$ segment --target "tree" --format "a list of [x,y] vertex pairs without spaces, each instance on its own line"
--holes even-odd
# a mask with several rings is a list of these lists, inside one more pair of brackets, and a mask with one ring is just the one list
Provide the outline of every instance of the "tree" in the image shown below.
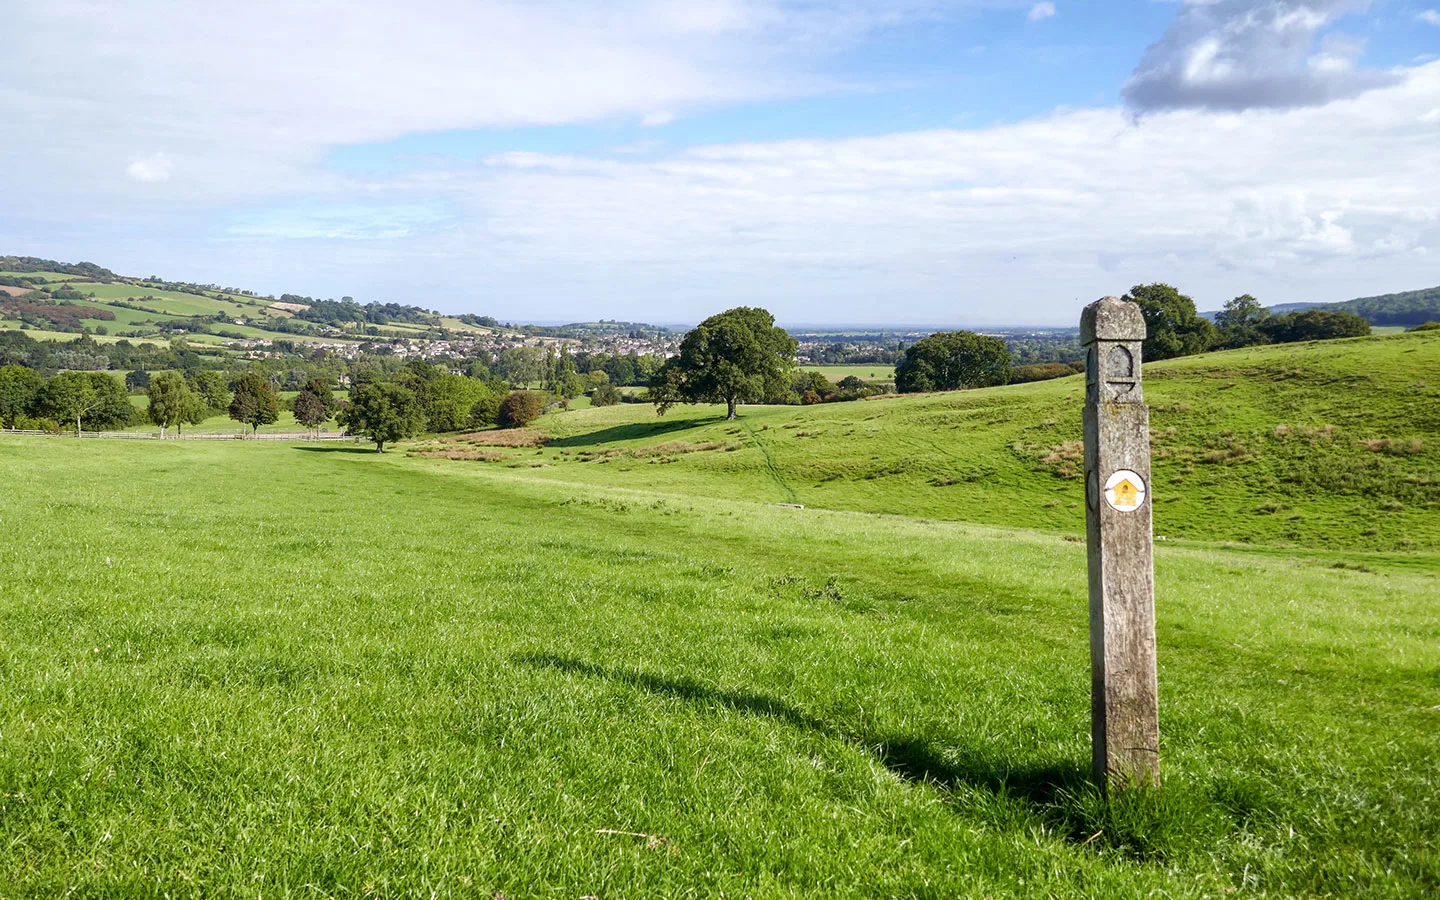
[[17,420],[32,413],[44,381],[40,375],[31,369],[18,365],[7,365],[0,368],[0,422],[7,428],[15,427]]
[[246,372],[236,380],[232,399],[229,408],[230,419],[252,426],[252,433],[258,432],[258,426],[277,422],[279,413],[279,404],[277,395],[267,379],[256,372]]
[[907,348],[904,359],[896,366],[896,389],[903,393],[982,387],[1007,383],[1010,375],[1011,354],[1002,340],[968,331],[955,331],[932,334]]
[[502,397],[498,395],[487,395],[479,399],[472,407],[466,424],[468,428],[477,429],[496,425],[498,420]]
[[321,376],[310,380],[301,390],[294,400],[294,413],[296,420],[307,428],[316,430],[335,413],[336,403],[331,392],[329,380]]
[[213,370],[197,372],[190,380],[191,391],[198,396],[208,408],[215,410],[224,410],[228,408],[232,399],[231,393],[227,386],[226,377],[221,373]]
[[1271,340],[1263,329],[1265,322],[1270,318],[1270,314],[1253,295],[1245,294],[1226,302],[1221,312],[1216,315],[1215,322],[1219,332],[1217,346],[1225,348],[1234,348],[1267,343]]
[[200,395],[191,390],[189,398],[183,417],[176,426],[177,434],[181,432],[183,424],[199,425],[209,418],[217,414],[220,410],[210,407]]
[[477,401],[489,392],[485,383],[469,377],[442,372],[434,375],[419,387],[418,392],[424,406],[428,431],[447,432],[459,430],[467,425],[471,410]]
[[600,407],[614,405],[621,402],[621,392],[607,380],[597,385],[589,394],[593,406]]
[[1124,299],[1139,304],[1147,326],[1147,336],[1142,346],[1144,360],[1153,361],[1204,352],[1214,343],[1216,336],[1215,325],[1197,315],[1194,301],[1171,286],[1163,283],[1134,286]]
[[515,391],[505,397],[498,410],[497,421],[502,428],[524,427],[540,415],[543,409],[545,394],[537,391]]
[[150,373],[143,369],[137,369],[127,373],[125,377],[126,388],[133,391],[142,391],[148,389],[151,379]]
[[425,426],[424,407],[415,392],[395,383],[383,382],[364,382],[357,385],[351,394],[350,401],[337,415],[337,421],[347,432],[364,436],[376,443],[376,451],[383,453],[385,444],[414,436]]
[[1273,342],[1280,343],[1314,340],[1321,340],[1369,335],[1371,329],[1370,324],[1360,316],[1351,313],[1317,309],[1307,309],[1269,318],[1260,327]]
[[[775,326],[773,315],[761,308],[738,307],[708,318],[683,338],[677,355],[666,362],[651,381],[651,397],[661,415],[676,403],[726,403],[728,420],[737,418],[737,404],[788,391],[788,374],[792,366],[797,343],[784,329]],[[612,383],[619,380],[610,372]]]
[[538,347],[511,347],[501,350],[494,369],[505,378],[511,386],[520,387],[542,380],[544,355]]
[[182,375],[174,371],[166,371],[158,374],[152,378],[147,390],[148,400],[147,416],[152,423],[160,426],[162,440],[167,427],[177,427],[191,414],[197,400],[188,388]]
[[94,428],[122,427],[131,421],[134,411],[128,396],[120,381],[106,374],[91,372],[63,371],[47,381],[37,396],[36,405],[43,413],[61,421],[75,421],[78,436],[82,429],[84,421],[89,420]]

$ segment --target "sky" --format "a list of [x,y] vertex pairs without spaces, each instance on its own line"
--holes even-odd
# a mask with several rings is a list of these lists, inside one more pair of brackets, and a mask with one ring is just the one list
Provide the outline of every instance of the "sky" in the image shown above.
[[735,305],[766,306],[784,323],[1074,325],[1083,304],[1142,282],[1171,282],[1208,310],[1243,292],[1267,302],[1331,301],[1440,284],[1440,3],[1435,0],[1109,0],[847,0],[611,0],[607,3],[329,0],[203,4],[172,0],[0,0],[7,36],[0,62],[0,253],[92,261],[121,272],[280,293],[394,302],[520,321],[624,320],[686,324]]

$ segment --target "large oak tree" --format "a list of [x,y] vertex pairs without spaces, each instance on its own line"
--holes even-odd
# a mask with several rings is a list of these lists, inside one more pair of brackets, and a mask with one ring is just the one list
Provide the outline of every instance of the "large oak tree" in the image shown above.
[[235,382],[233,395],[229,408],[229,415],[235,421],[250,425],[253,433],[258,431],[258,426],[277,422],[279,414],[278,396],[266,378],[256,372],[248,372],[241,375]]
[[997,338],[968,331],[937,332],[906,348],[904,359],[896,366],[896,389],[903,393],[949,390],[990,386],[1008,383],[1012,358],[1004,342]]
[[361,382],[353,390],[348,404],[340,409],[337,419],[338,424],[351,434],[362,435],[375,442],[377,452],[383,452],[385,444],[413,436],[421,431],[425,424],[425,412],[421,401],[414,391],[394,383],[376,382]]
[[666,361],[651,382],[651,397],[661,414],[677,403],[726,403],[729,419],[736,419],[738,403],[757,401],[769,396],[783,394],[788,388],[787,376],[793,365],[797,342],[782,328],[775,326],[773,315],[761,308],[739,307],[712,316],[687,333],[681,343],[678,354]]

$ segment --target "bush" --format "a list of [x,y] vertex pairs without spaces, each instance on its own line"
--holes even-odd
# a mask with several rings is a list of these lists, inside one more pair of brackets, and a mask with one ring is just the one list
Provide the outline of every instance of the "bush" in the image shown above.
[[544,396],[541,391],[514,391],[505,397],[498,410],[497,421],[500,426],[505,428],[524,427],[540,415],[544,405]]
[[54,433],[58,433],[65,429],[57,420],[41,417],[17,416],[13,424],[14,430],[33,431],[44,431]]
[[485,396],[475,402],[470,411],[468,418],[468,426],[473,429],[479,429],[497,424],[502,398],[498,396]]
[[593,406],[602,407],[621,403],[621,392],[611,383],[605,381],[596,386],[590,393],[590,398]]
[[1040,363],[1015,367],[1011,370],[1010,383],[1016,384],[1047,380],[1064,377],[1084,371],[1083,365],[1059,363]]
[[1440,330],[1440,321],[1430,321],[1425,323],[1418,324],[1406,330],[1410,332],[1418,332]]

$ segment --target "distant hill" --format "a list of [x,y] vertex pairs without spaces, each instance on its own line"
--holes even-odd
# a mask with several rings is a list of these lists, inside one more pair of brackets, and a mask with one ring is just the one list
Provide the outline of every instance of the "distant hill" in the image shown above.
[[1355,299],[1341,303],[1326,305],[1326,309],[1350,312],[1361,316],[1373,325],[1384,326],[1412,326],[1440,319],[1440,285],[1432,288]]
[[29,273],[46,272],[94,278],[111,278],[116,276],[112,271],[89,262],[81,262],[73,264],[61,263],[53,260],[22,256],[0,256],[0,272],[15,273]]
[[[1440,321],[1440,285],[1431,288],[1359,298],[1335,303],[1311,302],[1298,302],[1279,304],[1267,308],[1273,315],[1309,309],[1321,309],[1354,313],[1364,318],[1373,326],[1412,326],[1431,321]],[[1213,321],[1219,311],[1211,311],[1200,314]]]

